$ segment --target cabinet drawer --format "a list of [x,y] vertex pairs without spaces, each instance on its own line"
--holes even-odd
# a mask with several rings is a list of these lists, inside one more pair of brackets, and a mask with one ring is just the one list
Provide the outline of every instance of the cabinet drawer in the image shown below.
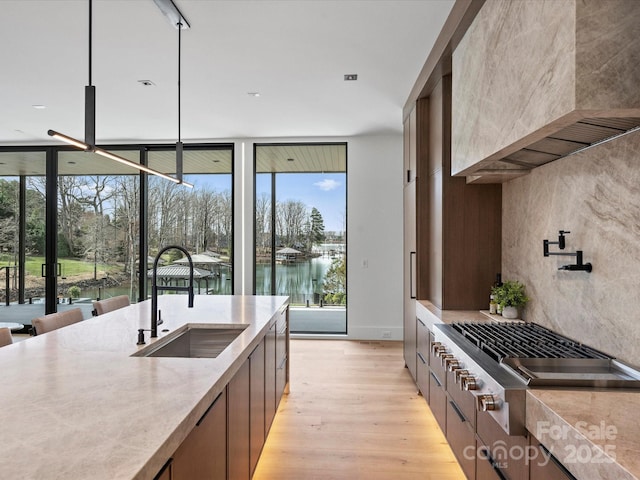
[[434,343],[432,335],[429,344],[429,366],[431,370],[436,376],[445,389],[446,387],[445,383],[446,381],[446,371],[444,365],[444,363],[441,358],[437,353],[438,347]]
[[416,381],[418,388],[420,392],[428,403],[429,401],[429,380],[430,376],[428,363],[426,358],[419,352],[417,352],[417,360]]
[[424,358],[428,365],[429,359],[430,332],[429,330],[424,322],[417,317],[417,350]]
[[531,446],[536,450],[532,450],[530,456],[530,480],[575,480],[575,477],[554,457],[551,454],[535,437],[531,436]]
[[446,437],[449,444],[468,480],[475,480],[475,468],[476,460],[475,455],[476,441],[474,428],[460,410],[453,400],[449,399],[447,405]]
[[521,452],[526,452],[529,444],[528,438],[523,436],[511,436],[506,433],[488,412],[477,412],[476,422],[477,424],[476,429],[479,437],[488,451],[496,466],[505,478],[509,480],[527,480],[529,472],[526,455]]
[[447,393],[455,403],[461,412],[474,428],[476,424],[476,413],[475,398],[471,391],[465,391],[461,389],[461,385],[455,383],[455,373],[447,371],[446,376]]
[[446,402],[446,394],[441,381],[430,369],[429,390],[429,406],[440,427],[443,432],[446,432],[446,409],[447,411]]

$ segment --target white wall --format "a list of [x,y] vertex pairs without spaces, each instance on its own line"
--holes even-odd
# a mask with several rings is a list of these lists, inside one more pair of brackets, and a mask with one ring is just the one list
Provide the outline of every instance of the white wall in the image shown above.
[[[403,246],[402,163],[402,134],[381,136],[302,138],[259,138],[224,140],[235,143],[235,250],[234,267],[236,272],[234,283],[236,294],[250,294],[253,290],[252,280],[253,248],[253,143],[310,142],[347,142],[348,153],[347,162],[347,233],[348,249],[347,253],[348,337],[354,339],[381,339],[388,333],[393,340],[402,340],[402,250]],[[369,266],[363,268],[364,259]]]
[[[402,264],[403,254],[403,230],[402,135],[392,136],[360,137],[350,138],[348,145],[348,261],[347,265],[348,285],[348,334],[351,339],[381,339],[385,331],[390,332],[392,339],[402,340],[403,288]],[[368,261],[368,268],[363,268],[363,260]]]

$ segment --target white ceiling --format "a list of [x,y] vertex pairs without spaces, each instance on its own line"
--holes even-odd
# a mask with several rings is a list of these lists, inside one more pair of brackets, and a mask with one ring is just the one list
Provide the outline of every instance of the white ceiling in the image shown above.
[[[182,33],[182,138],[184,142],[250,137],[295,137],[346,136],[401,132],[402,108],[451,8],[454,0],[174,0],[192,27]],[[49,128],[83,140],[84,136],[84,86],[88,84],[88,0],[0,0],[0,145],[57,143],[45,134]],[[151,0],[93,0],[93,83],[97,91],[96,143],[175,141],[177,136],[177,71],[178,33]],[[344,82],[344,74],[359,74],[356,82]],[[156,86],[143,87],[138,80],[152,80]],[[46,109],[35,109],[32,105],[45,105]],[[257,98],[247,92],[261,92]]]

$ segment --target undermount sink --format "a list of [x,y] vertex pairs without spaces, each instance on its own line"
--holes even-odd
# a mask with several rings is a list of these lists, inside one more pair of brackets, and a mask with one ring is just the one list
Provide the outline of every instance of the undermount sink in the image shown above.
[[239,336],[248,325],[220,325],[216,326],[187,324],[185,328],[175,332],[132,355],[140,357],[172,357],[195,358],[215,358]]

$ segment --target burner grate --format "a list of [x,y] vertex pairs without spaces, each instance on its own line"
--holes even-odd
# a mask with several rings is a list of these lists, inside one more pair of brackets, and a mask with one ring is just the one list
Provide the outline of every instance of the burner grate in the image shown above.
[[581,344],[534,323],[474,323],[469,322],[451,324],[454,328],[477,347],[499,362],[506,358],[599,358],[610,359],[611,357],[590,347]]

